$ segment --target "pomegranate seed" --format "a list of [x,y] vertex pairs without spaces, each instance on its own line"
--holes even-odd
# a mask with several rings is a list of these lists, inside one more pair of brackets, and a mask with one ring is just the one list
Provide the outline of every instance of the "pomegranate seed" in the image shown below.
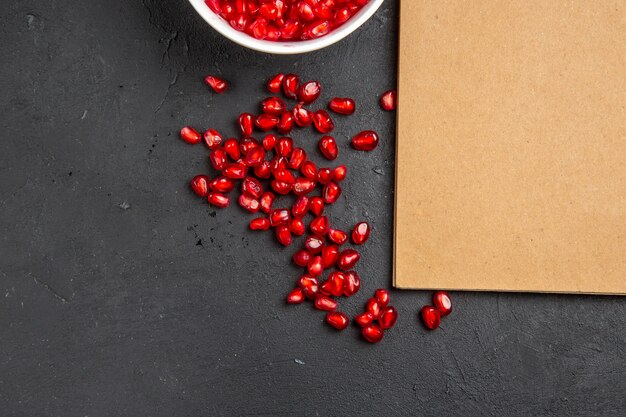
[[347,115],[352,115],[355,111],[355,103],[353,99],[347,98],[333,98],[329,104],[329,108],[334,112],[340,114]]
[[292,190],[295,194],[299,196],[307,194],[313,191],[316,185],[315,181],[313,181],[303,177],[298,177],[295,181],[293,185]]
[[248,21],[246,15],[242,14],[239,14],[229,21],[229,24],[236,30],[242,32],[245,30]]
[[186,142],[190,144],[195,144],[199,143],[202,139],[202,137],[199,132],[194,129],[194,128],[188,126],[181,128],[180,134],[181,138]]
[[293,142],[292,138],[288,137],[281,137],[278,141],[276,145],[276,150],[279,155],[285,157],[285,158],[290,156],[292,152],[293,148]]
[[294,263],[299,266],[303,267],[307,266],[314,256],[309,252],[308,251],[303,249],[304,250],[299,250],[295,252],[292,258]]
[[262,147],[267,151],[273,150],[278,140],[276,135],[272,134],[268,134],[263,138],[262,143]]
[[313,120],[315,128],[321,133],[325,134],[331,132],[334,128],[334,124],[328,113],[324,110],[319,109],[315,112],[313,116]]
[[390,300],[390,296],[388,291],[384,289],[377,289],[375,292],[374,297],[378,300],[381,307],[386,307],[388,304]]
[[333,160],[337,158],[338,154],[338,149],[337,144],[335,140],[332,136],[324,136],[318,141],[318,146],[325,158],[329,160]]
[[275,196],[272,192],[268,191],[267,191],[261,196],[260,201],[260,209],[265,213],[269,213],[271,209],[271,207],[275,198]]
[[340,331],[346,329],[349,324],[350,320],[348,316],[344,313],[338,312],[328,312],[325,319],[327,323],[336,329]]
[[316,164],[311,161],[304,161],[300,169],[303,175],[308,179],[316,181],[318,177],[318,170]]
[[272,160],[270,164],[270,169],[272,173],[278,170],[286,170],[288,167],[288,161],[285,157],[278,155],[272,159]]
[[384,308],[379,318],[379,322],[382,329],[387,329],[392,328],[395,324],[397,320],[398,314],[394,307],[389,306],[389,307]]
[[370,151],[376,148],[378,144],[379,138],[376,132],[370,130],[366,130],[359,133],[352,138],[352,146],[357,150]]
[[313,102],[318,98],[321,93],[321,84],[317,81],[310,81],[300,85],[297,91],[297,96],[299,101],[304,103],[309,104]]
[[222,136],[215,130],[213,129],[209,129],[203,134],[203,138],[209,149],[214,149],[220,145],[221,145],[222,141]]
[[290,214],[288,209],[275,209],[270,212],[270,223],[272,227],[276,227],[277,226],[286,224],[289,220],[290,218]]
[[281,34],[280,30],[276,27],[272,25],[268,25],[266,39],[272,41],[276,41],[280,39]]
[[276,127],[280,120],[277,116],[274,116],[266,114],[260,114],[255,120],[255,126],[259,129],[265,132],[270,130]]
[[334,245],[325,245],[322,250],[322,264],[324,268],[329,268],[335,265],[339,254],[339,250],[338,246]]
[[314,117],[314,113],[303,107],[303,103],[298,103],[293,110],[293,118],[295,122],[298,126],[305,127],[310,125],[313,121]]
[[323,214],[325,204],[324,203],[323,199],[319,197],[312,197],[309,203],[309,207],[311,211],[314,215],[319,216]]
[[300,236],[304,235],[306,231],[306,227],[303,220],[300,218],[291,218],[289,226],[290,230],[293,235]]
[[374,324],[370,324],[362,329],[362,334],[365,339],[366,340],[371,343],[377,343],[381,341],[384,335],[384,331],[378,325]]
[[298,281],[298,285],[303,291],[305,296],[309,299],[314,299],[318,293],[319,290],[317,278],[313,277],[309,275],[305,274],[305,275],[301,276]]
[[268,161],[263,161],[262,163],[254,167],[254,172],[257,177],[262,179],[266,179],[270,177],[271,173],[270,162]]
[[273,3],[263,3],[259,8],[259,13],[267,19],[270,20],[274,20],[278,17],[279,13],[279,10],[277,5]]
[[318,277],[321,275],[324,269],[322,264],[322,260],[321,256],[317,255],[319,256],[314,256],[307,266],[308,272],[311,276]]
[[352,249],[346,249],[340,253],[337,262],[337,266],[342,270],[348,270],[353,268],[360,258],[360,254],[356,251]]
[[365,243],[369,239],[370,233],[370,225],[366,222],[360,222],[355,225],[353,229],[351,234],[353,243],[357,245],[361,245]]
[[291,154],[289,161],[289,168],[296,170],[298,170],[301,166],[306,160],[307,156],[306,152],[301,148],[298,147],[294,148]]
[[262,147],[258,140],[255,140],[257,139],[250,137],[246,137],[248,138],[243,138],[240,142],[240,150],[242,155],[243,155],[247,154],[250,150],[254,148],[258,148]]
[[383,306],[381,306],[380,302],[375,298],[369,298],[366,304],[366,311],[370,312],[374,318],[374,319],[378,319],[379,318],[382,311]]
[[216,148],[211,151],[209,155],[209,159],[213,167],[217,170],[223,170],[226,165],[227,159],[227,155],[224,150],[220,148]]
[[352,8],[350,7],[342,7],[342,8],[336,11],[334,17],[333,24],[336,28],[337,27],[344,23],[352,17],[353,13]]
[[266,154],[264,148],[260,147],[254,147],[247,152],[244,159],[245,164],[250,167],[254,167],[260,165],[264,161]]
[[215,179],[209,184],[211,190],[219,192],[224,193],[230,192],[234,187],[236,183],[231,179],[223,176]]
[[288,74],[283,77],[282,83],[282,87],[284,95],[289,98],[296,99],[297,97],[297,92],[299,81],[299,77],[294,74]]
[[347,241],[348,237],[347,233],[339,229],[336,229],[330,228],[327,234],[330,240],[334,243],[338,245],[342,245]]
[[[322,2],[320,2],[315,5],[313,10],[316,17],[320,18],[321,19],[330,19],[334,17],[334,14],[330,7],[326,4]],[[334,0],[331,5],[334,6]]]
[[292,184],[295,182],[295,178],[291,172],[292,171],[290,171],[286,169],[278,169],[273,172],[273,176],[274,176],[276,180]]
[[441,318],[439,311],[433,306],[424,306],[420,311],[421,317],[425,326],[431,330],[438,328],[440,324]]
[[294,217],[304,217],[308,211],[309,209],[309,198],[305,196],[299,196],[294,202],[291,209],[292,213]]
[[300,288],[295,288],[288,294],[287,299],[287,303],[290,304],[299,304],[303,302],[304,300],[304,293],[302,289]]
[[312,6],[310,5],[305,1],[299,1],[297,4],[298,13],[301,18],[305,20],[313,20],[315,17]]
[[340,182],[344,180],[347,174],[347,169],[345,165],[341,165],[333,169],[332,174],[332,179],[336,182]]
[[326,204],[331,204],[337,201],[341,194],[341,189],[335,182],[330,182],[324,186],[323,191],[323,199]]
[[246,168],[243,164],[239,163],[228,163],[225,164],[222,172],[224,176],[233,179],[243,179],[246,174]]
[[337,301],[329,297],[322,294],[318,294],[315,298],[314,305],[317,309],[325,311],[332,311],[336,309],[337,307]]
[[331,25],[329,21],[325,20],[319,20],[305,27],[302,37],[304,39],[313,39],[321,37],[329,33],[331,29]]
[[249,224],[249,228],[252,230],[268,230],[270,226],[270,222],[268,218],[264,217],[260,217],[258,218],[252,219]]
[[259,209],[260,208],[259,201],[250,196],[245,194],[241,194],[239,197],[238,201],[240,206],[246,210],[252,213],[256,213]]
[[366,327],[373,323],[374,319],[373,315],[369,312],[364,312],[364,313],[357,315],[354,319],[357,324],[361,327]]
[[248,137],[252,134],[254,126],[254,116],[249,113],[242,113],[239,117],[238,122],[239,120],[239,126],[242,133],[243,137]]
[[433,303],[436,308],[442,317],[446,316],[450,314],[452,310],[452,306],[451,299],[447,292],[443,291],[438,291],[433,294]]
[[317,179],[320,183],[325,185],[329,183],[332,179],[332,171],[328,168],[320,168],[318,172],[318,177]]
[[213,192],[208,193],[208,199],[207,197],[209,203],[215,206],[220,208],[224,208],[228,206],[230,201],[229,197],[219,192]]
[[359,291],[361,283],[359,275],[354,271],[349,271],[344,274],[345,277],[343,293],[347,298],[355,294]]
[[228,89],[228,82],[225,80],[221,78],[216,76],[209,75],[204,78],[205,83],[212,88],[214,92],[220,94],[224,92]]
[[287,182],[277,180],[273,180],[271,183],[272,189],[277,193],[281,195],[286,195],[291,191],[293,184],[291,184]]
[[319,253],[323,250],[324,243],[321,239],[315,236],[308,236],[305,241],[305,247],[310,253],[315,254]]
[[292,114],[290,111],[286,111],[281,114],[277,127],[278,132],[282,134],[287,134],[291,132],[293,128],[294,124],[294,119]]
[[382,94],[380,98],[380,105],[383,110],[387,111],[391,111],[396,109],[397,103],[397,94],[396,90],[389,90]]
[[282,83],[284,76],[284,74],[280,73],[270,79],[267,84],[267,88],[270,92],[275,94],[280,92]]
[[323,237],[327,232],[329,226],[329,222],[327,216],[320,216],[312,220],[309,226],[313,234],[319,237]]
[[191,187],[196,195],[200,197],[206,197],[209,191],[209,182],[210,180],[208,176],[204,175],[197,175],[192,179],[190,183]]
[[345,277],[343,273],[335,271],[329,275],[328,279],[324,282],[320,288],[322,292],[327,295],[341,296],[343,292]]
[[214,13],[219,14],[221,13],[222,9],[220,4],[220,0],[205,0],[205,3]]
[[236,161],[241,157],[240,153],[239,144],[236,138],[228,138],[224,143],[224,150],[233,161]]
[[280,27],[281,35],[281,39],[289,40],[297,37],[301,30],[301,26],[300,22],[289,19]]
[[285,225],[279,225],[281,226],[276,227],[275,232],[276,238],[279,243],[284,246],[289,246],[292,242],[292,236],[289,227]]

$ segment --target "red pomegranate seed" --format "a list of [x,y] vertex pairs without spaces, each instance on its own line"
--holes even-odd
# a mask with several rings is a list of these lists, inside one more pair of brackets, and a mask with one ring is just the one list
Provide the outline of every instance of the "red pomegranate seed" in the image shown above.
[[314,304],[315,308],[316,308],[323,311],[332,311],[336,309],[337,307],[337,301],[329,297],[322,294],[318,294],[315,298]]
[[338,148],[335,139],[331,136],[326,135],[321,138],[318,143],[318,147],[326,159],[333,160],[337,158],[338,154]]
[[304,217],[308,211],[309,209],[309,201],[308,197],[304,196],[301,196],[296,199],[292,205],[292,206],[291,210],[294,217]]
[[300,288],[295,288],[288,294],[287,299],[287,303],[290,304],[299,304],[303,302],[305,297],[304,294],[303,290]]
[[318,177],[318,170],[316,164],[311,161],[304,161],[300,169],[302,174],[307,178],[311,180],[316,181]]
[[224,150],[220,148],[216,148],[211,151],[209,155],[209,159],[213,167],[217,170],[223,170],[226,164],[227,160],[227,155]]
[[239,126],[243,137],[248,137],[252,134],[254,126],[254,116],[249,113],[242,113],[239,117],[238,122],[239,120]]
[[256,199],[258,199],[262,196],[263,192],[263,188],[260,182],[255,178],[249,176],[244,178],[242,182],[242,193],[246,194]]
[[250,167],[254,167],[260,165],[265,159],[266,153],[263,147],[254,147],[247,152],[244,159],[245,164]]
[[342,245],[347,241],[348,237],[347,233],[339,229],[336,229],[330,228],[327,234],[330,240],[334,243],[341,246]]
[[311,253],[306,250],[302,249],[295,252],[292,258],[294,263],[299,266],[304,267],[308,265],[311,260],[312,260],[313,256]]
[[331,23],[327,20],[318,20],[305,27],[302,36],[303,39],[313,39],[321,37],[329,33],[331,29]]
[[272,228],[280,225],[284,225],[288,222],[290,218],[290,214],[288,209],[275,209],[270,212],[270,221]]
[[377,343],[381,341],[384,335],[384,331],[378,325],[374,324],[370,324],[362,329],[362,334],[365,339],[366,340],[371,343]]
[[208,129],[203,135],[203,138],[209,149],[214,149],[220,145],[221,145],[222,141],[223,140],[221,135],[216,130],[212,129]]
[[272,189],[278,194],[282,195],[286,195],[291,191],[293,184],[291,184],[287,182],[276,180],[272,180],[271,185]]
[[298,285],[303,291],[305,296],[309,299],[314,299],[319,291],[318,282],[317,278],[311,276],[306,274],[305,274],[300,277],[298,281]]
[[267,151],[274,149],[278,139],[276,135],[272,134],[268,134],[263,138],[262,143],[263,148]]
[[279,13],[279,9],[277,5],[274,3],[265,3],[259,6],[259,14],[260,14],[264,17],[269,20],[274,20],[278,17]]
[[233,179],[243,179],[246,174],[246,168],[244,164],[238,163],[228,163],[225,164],[222,172],[224,176]]
[[281,137],[278,141],[276,145],[276,150],[278,154],[279,155],[285,157],[285,158],[290,156],[292,152],[293,148],[293,142],[292,138],[288,137]]
[[379,318],[382,311],[383,306],[381,306],[380,302],[375,298],[370,298],[366,303],[366,311],[370,312],[374,318],[374,319],[378,319]]
[[334,271],[329,275],[327,280],[321,285],[320,289],[323,294],[327,295],[340,296],[343,294],[343,290],[345,278],[344,274],[338,271]]
[[234,28],[236,30],[242,32],[244,31],[248,22],[247,16],[243,14],[239,14],[229,21],[230,26]]
[[300,17],[305,20],[312,20],[316,17],[313,11],[313,7],[310,5],[305,1],[298,1],[296,4],[297,9],[299,16]]
[[338,246],[334,245],[325,245],[322,250],[322,263],[325,268],[329,268],[335,265],[339,254],[339,250]]
[[295,182],[295,178],[291,172],[292,171],[290,171],[286,169],[278,169],[273,172],[273,176],[274,176],[276,180],[292,184]]
[[261,102],[262,113],[274,116],[280,116],[286,109],[286,104],[281,98],[277,97],[268,97]]
[[312,220],[309,227],[312,233],[318,237],[322,237],[326,235],[329,226],[329,222],[327,216],[320,216]]
[[319,216],[323,214],[325,204],[324,203],[323,199],[319,197],[312,197],[309,202],[309,206],[310,210],[314,215]]
[[317,3],[314,7],[314,12],[315,16],[321,19],[332,19],[334,16],[333,10],[332,12],[331,7],[335,7],[335,4],[333,0],[329,2],[321,2]]
[[386,307],[388,304],[390,300],[390,296],[388,291],[384,289],[377,289],[375,292],[374,297],[378,300],[381,307]]
[[310,81],[300,85],[297,91],[297,96],[299,101],[304,103],[309,104],[313,102],[318,98],[321,93],[321,84],[317,81]]
[[332,173],[332,177],[333,181],[338,182],[340,182],[344,180],[347,174],[347,169],[345,165],[341,165],[333,169]]
[[275,198],[275,196],[272,192],[268,191],[267,191],[261,196],[260,201],[260,209],[265,213],[269,213],[271,209],[271,207]]
[[243,155],[247,154],[250,150],[254,148],[258,148],[262,147],[258,140],[254,138],[250,137],[245,138],[241,139],[240,144],[240,150]]
[[195,144],[199,143],[202,139],[202,137],[199,132],[194,129],[194,128],[188,126],[181,128],[180,134],[181,138],[186,142],[190,144]]
[[319,253],[322,251],[324,244],[323,240],[315,236],[308,236],[305,241],[305,247],[310,253],[315,254]]
[[326,204],[331,204],[337,201],[341,194],[341,189],[335,182],[330,182],[324,186],[323,191],[323,199]]
[[229,197],[219,192],[213,192],[208,193],[208,199],[207,197],[209,203],[215,206],[220,208],[224,208],[228,206],[230,201]]
[[235,182],[231,179],[223,176],[215,179],[209,184],[211,190],[216,191],[222,193],[226,193],[231,191],[235,187]]
[[328,312],[325,319],[327,323],[336,329],[341,331],[347,328],[349,324],[350,320],[348,316],[344,313],[338,312]]
[[379,323],[382,329],[386,330],[387,329],[392,328],[395,324],[397,320],[398,314],[394,307],[389,306],[384,308],[379,318]]
[[276,155],[272,160],[270,164],[270,169],[272,173],[279,170],[286,170],[288,167],[288,161],[285,156]]
[[318,171],[318,177],[317,179],[319,183],[325,185],[328,184],[332,179],[332,171],[328,168],[320,168]]
[[319,109],[315,112],[313,116],[313,120],[315,128],[321,133],[325,134],[331,132],[334,128],[334,124],[329,114],[324,110]]
[[300,236],[304,235],[306,231],[306,227],[303,220],[300,218],[291,218],[289,226],[290,230],[293,235]]
[[274,116],[266,114],[260,114],[255,120],[255,124],[258,129],[265,132],[270,130],[276,127],[280,120],[277,116]]
[[239,144],[236,138],[228,138],[224,143],[224,150],[233,161],[237,161],[241,157],[240,153]]
[[297,92],[299,81],[299,77],[294,74],[288,74],[283,77],[282,83],[282,87],[284,95],[289,98],[296,99],[297,97]]
[[347,98],[338,98],[336,97],[331,100],[329,104],[329,108],[334,112],[340,114],[347,115],[352,115],[355,111],[355,103],[353,99]]
[[298,126],[305,127],[310,125],[313,121],[314,117],[314,113],[307,109],[303,107],[303,103],[298,103],[293,110],[293,118],[295,122]]
[[289,161],[289,168],[296,170],[300,169],[301,165],[306,161],[307,155],[303,148],[295,147],[297,148],[294,148],[291,154]]
[[205,83],[212,88],[214,92],[220,94],[224,92],[228,89],[228,82],[225,80],[221,78],[216,76],[209,75],[204,78]]
[[391,111],[396,109],[397,103],[397,94],[396,90],[389,90],[382,94],[380,98],[380,105],[383,110],[387,111]]
[[361,283],[359,275],[354,271],[349,271],[344,274],[345,277],[343,293],[347,298],[355,294],[359,291]]
[[257,177],[263,179],[265,179],[269,178],[271,174],[270,163],[269,161],[263,161],[262,163],[254,167],[254,172]]
[[275,94],[280,92],[284,75],[285,74],[279,73],[270,79],[267,84],[267,88],[270,92]]
[[333,21],[333,27],[337,27],[344,23],[352,17],[353,13],[352,8],[348,6],[341,8],[335,12],[334,20]]
[[284,246],[289,246],[292,242],[292,236],[289,227],[285,225],[279,225],[281,226],[276,227],[275,232],[276,238],[279,243]]
[[282,134],[288,134],[292,131],[294,124],[294,119],[292,113],[289,111],[284,111],[280,116],[279,123],[278,121],[277,128],[278,132]]
[[252,219],[249,224],[249,228],[252,230],[268,230],[270,227],[270,222],[268,218],[264,217],[260,217],[258,218]]
[[307,194],[313,191],[316,185],[315,181],[313,181],[303,177],[298,177],[295,181],[293,185],[292,190],[295,194],[299,196]]
[[220,3],[220,0],[205,0],[205,3],[214,13],[219,14],[223,11],[222,10]]
[[444,317],[450,314],[452,310],[452,306],[451,299],[447,292],[443,291],[438,291],[433,294],[433,303],[436,308],[440,314],[441,317]]
[[421,317],[425,326],[431,330],[438,328],[440,324],[441,318],[439,311],[433,306],[424,306],[420,311]]
[[239,197],[238,201],[240,206],[246,210],[252,213],[256,213],[259,209],[260,205],[258,200],[250,196],[245,194],[241,194]]
[[314,256],[307,266],[308,272],[311,276],[318,277],[322,274],[324,269],[322,264],[322,260],[321,256],[317,255],[319,256]]
[[370,225],[366,222],[360,222],[355,225],[353,229],[351,234],[353,243],[357,245],[361,245],[365,243],[369,239],[370,233]]
[[268,25],[266,39],[272,41],[276,41],[280,38],[281,34],[280,30],[276,27],[272,25]]
[[197,175],[192,179],[190,183],[191,187],[196,195],[200,197],[206,197],[209,191],[209,182],[210,180],[208,176],[204,175]]
[[357,324],[361,327],[366,327],[373,323],[374,319],[373,315],[369,312],[364,312],[364,313],[357,315],[354,319]]
[[301,30],[301,26],[300,22],[289,19],[280,27],[281,35],[281,39],[289,40],[297,37]]
[[346,271],[354,267],[361,257],[358,252],[353,249],[346,249],[339,254],[339,258],[337,260],[337,266],[342,270]]
[[376,132],[370,130],[366,130],[359,133],[352,138],[352,146],[357,150],[370,151],[376,148],[378,144],[379,138]]

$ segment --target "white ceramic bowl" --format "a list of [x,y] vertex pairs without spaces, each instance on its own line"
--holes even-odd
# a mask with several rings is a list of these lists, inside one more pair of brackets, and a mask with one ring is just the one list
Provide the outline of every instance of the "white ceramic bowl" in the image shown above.
[[380,6],[384,0],[372,0],[350,19],[345,23],[325,36],[316,39],[296,42],[272,41],[258,40],[244,33],[233,29],[223,18],[216,14],[205,4],[204,0],[189,0],[192,5],[204,20],[208,22],[213,28],[227,38],[241,45],[251,49],[263,52],[277,54],[295,54],[308,52],[320,49],[330,45],[342,39],[354,31],[372,16]]

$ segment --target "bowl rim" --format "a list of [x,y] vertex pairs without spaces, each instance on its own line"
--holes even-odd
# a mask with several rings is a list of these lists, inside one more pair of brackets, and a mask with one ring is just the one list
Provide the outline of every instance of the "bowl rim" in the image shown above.
[[337,42],[344,38],[354,31],[369,19],[378,9],[382,4],[384,0],[372,0],[355,15],[342,25],[328,34],[317,39],[294,42],[278,42],[255,39],[247,34],[236,30],[229,25],[224,19],[215,13],[205,4],[204,0],[188,0],[201,17],[214,29],[225,37],[242,46],[261,52],[284,55],[305,53],[321,49]]

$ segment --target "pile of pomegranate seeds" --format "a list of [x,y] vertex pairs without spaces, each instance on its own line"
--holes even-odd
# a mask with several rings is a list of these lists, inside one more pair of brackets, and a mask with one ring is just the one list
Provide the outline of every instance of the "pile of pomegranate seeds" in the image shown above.
[[237,31],[244,32],[257,39],[272,41],[297,41],[313,39],[324,36],[343,24],[358,12],[370,0],[205,0],[206,5],[215,13],[219,15],[225,20]]
[[425,326],[432,331],[440,326],[441,318],[450,314],[452,310],[452,305],[450,297],[445,291],[438,291],[433,294],[433,305],[428,305],[421,308],[420,314]]
[[389,305],[390,297],[388,292],[382,288],[375,291],[374,297],[367,300],[365,312],[355,317],[355,322],[362,327],[362,335],[364,339],[371,343],[376,343],[383,339],[384,331],[393,327],[397,320],[398,314],[395,308]]

